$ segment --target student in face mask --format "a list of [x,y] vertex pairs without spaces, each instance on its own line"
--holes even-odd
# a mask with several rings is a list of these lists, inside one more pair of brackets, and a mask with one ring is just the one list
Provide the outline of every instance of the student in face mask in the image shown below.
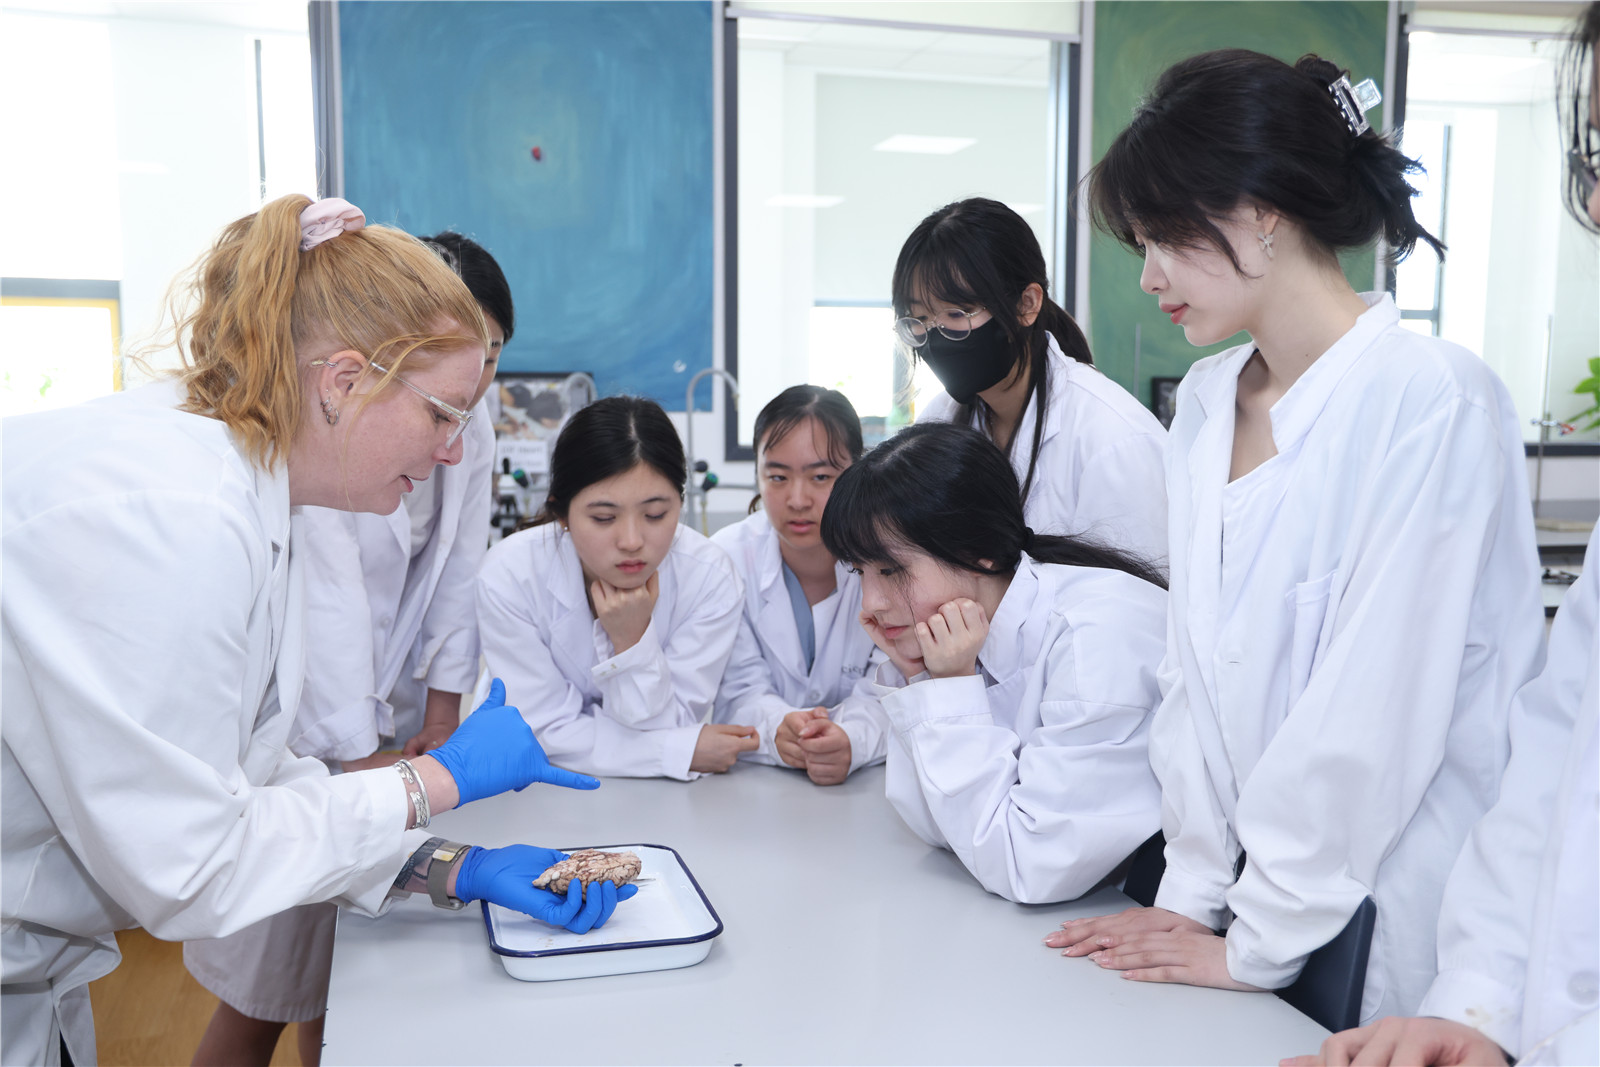
[[1026,522],[1037,531],[1086,537],[1162,566],[1167,555],[1166,504],[1162,455],[1166,432],[1133,396],[1094,368],[1086,339],[1075,321],[1047,296],[1048,283],[1042,251],[1029,225],[1015,212],[997,201],[975,198],[944,206],[923,220],[905,241],[891,281],[898,337],[938,378],[945,389],[919,412],[917,421],[947,421],[979,429],[1009,457],[1021,488]]

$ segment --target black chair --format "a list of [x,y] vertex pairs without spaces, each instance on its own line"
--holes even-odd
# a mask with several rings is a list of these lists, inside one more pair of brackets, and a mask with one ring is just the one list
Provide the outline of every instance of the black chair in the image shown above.
[[1347,925],[1334,939],[1310,954],[1299,978],[1289,986],[1278,991],[1279,997],[1327,1029],[1336,1032],[1359,1025],[1362,996],[1377,911],[1374,899],[1369,895],[1362,902]]
[[1165,866],[1164,855],[1165,840],[1162,832],[1158,831],[1137,848],[1131,858],[1123,888],[1124,894],[1142,907],[1153,907]]
[[[1370,895],[1360,904],[1348,924],[1333,940],[1311,953],[1298,979],[1276,993],[1280,998],[1334,1033],[1358,1025],[1366,972],[1376,917],[1376,903]],[[1164,837],[1159,831],[1137,848],[1130,860],[1123,893],[1144,908],[1153,906],[1164,869]],[[1242,872],[1247,858],[1241,853],[1235,869],[1236,879]]]

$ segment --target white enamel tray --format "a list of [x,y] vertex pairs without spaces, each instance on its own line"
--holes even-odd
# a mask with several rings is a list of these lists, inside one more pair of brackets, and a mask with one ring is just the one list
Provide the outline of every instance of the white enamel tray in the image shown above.
[[511,977],[526,981],[548,981],[679,968],[695,965],[707,957],[713,940],[723,932],[723,923],[675,849],[654,844],[582,845],[608,851],[632,850],[642,858],[641,883],[635,896],[619,905],[603,928],[578,935],[484,901],[482,907],[490,945]]

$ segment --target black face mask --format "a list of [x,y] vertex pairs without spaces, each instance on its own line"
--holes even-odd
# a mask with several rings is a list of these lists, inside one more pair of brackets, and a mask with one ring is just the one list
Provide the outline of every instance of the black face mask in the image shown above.
[[991,319],[959,341],[948,340],[935,329],[928,331],[926,342],[917,353],[930,367],[952,399],[963,405],[971,404],[978,394],[1003,380],[1014,368],[1015,358],[1008,340],[996,319]]

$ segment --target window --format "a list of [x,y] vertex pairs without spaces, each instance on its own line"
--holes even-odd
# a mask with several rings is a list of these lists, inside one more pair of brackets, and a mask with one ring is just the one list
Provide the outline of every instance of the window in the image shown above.
[[[0,175],[0,297],[5,351],[0,402],[6,414],[81,400],[122,387],[124,368],[133,382],[139,376],[114,356],[154,337],[168,286],[211,243],[220,227],[288,191],[315,193],[309,47],[304,6],[219,2],[183,5],[98,5],[90,13],[8,10],[0,14],[0,91],[8,101],[7,162]],[[170,361],[156,352],[150,362],[158,367]]]
[[737,33],[736,117],[736,290],[737,330],[732,347],[741,396],[736,422],[738,447],[749,449],[755,416],[768,399],[790,385],[806,382],[841,389],[858,409],[869,446],[911,420],[920,401],[938,382],[899,352],[891,329],[890,280],[899,248],[919,220],[945,203],[981,195],[1008,203],[1032,225],[1044,249],[1054,249],[1053,102],[1062,43],[1046,38],[745,16],[730,23]]
[[[1410,327],[1429,329],[1480,354],[1505,382],[1514,399],[1526,441],[1537,441],[1540,419],[1567,420],[1590,403],[1572,389],[1589,374],[1588,361],[1600,352],[1600,244],[1565,212],[1562,203],[1565,158],[1554,93],[1556,65],[1564,45],[1554,35],[1422,31],[1408,34],[1409,59],[1403,149],[1430,167],[1416,207],[1425,226],[1435,219],[1450,249],[1441,267],[1425,249],[1397,269],[1397,296]],[[1548,438],[1569,443],[1600,442],[1600,431]]]

